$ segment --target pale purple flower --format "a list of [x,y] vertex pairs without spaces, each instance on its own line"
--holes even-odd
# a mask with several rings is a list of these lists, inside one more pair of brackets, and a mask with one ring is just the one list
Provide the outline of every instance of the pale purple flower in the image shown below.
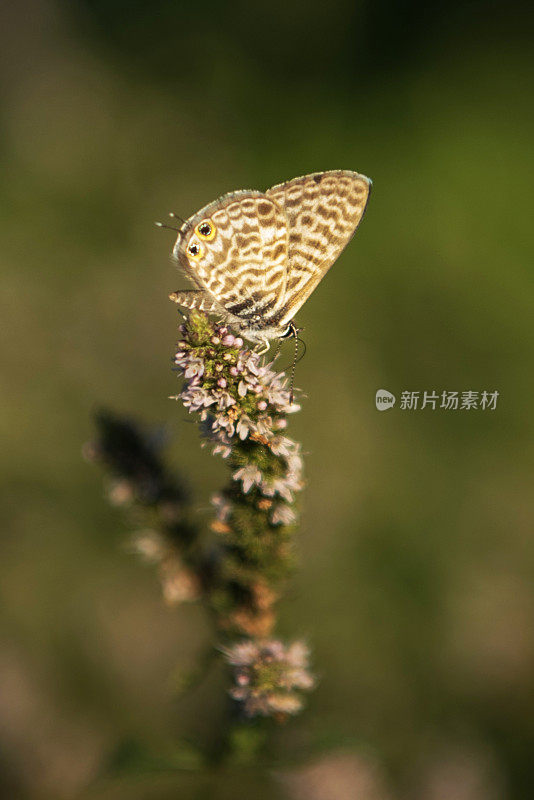
[[280,406],[285,410],[290,407],[290,392],[284,387],[279,379],[275,378],[267,389],[267,396],[270,403],[276,406]]
[[256,424],[244,413],[240,418],[236,426],[236,431],[240,439],[242,440],[246,439],[250,431],[256,430]]
[[262,481],[260,488],[262,494],[268,497],[273,497],[277,494],[284,498],[288,502],[292,503],[294,498],[290,487],[285,479],[275,478]]
[[188,359],[187,365],[184,371],[184,376],[187,378],[192,378],[196,376],[202,376],[205,368],[203,360],[193,357]]
[[160,576],[162,583],[163,596],[168,605],[172,606],[187,602],[191,602],[199,599],[200,587],[199,582],[195,574],[181,563],[178,557],[170,556],[162,561],[160,568]]
[[131,542],[130,547],[132,551],[139,555],[142,559],[148,563],[155,564],[160,562],[168,552],[168,544],[162,534],[154,530],[149,530],[138,533],[134,536]]
[[272,420],[270,416],[262,416],[257,420],[256,425],[256,432],[261,435],[266,437],[266,438],[270,439],[271,435],[272,425]]
[[284,503],[280,503],[274,507],[270,517],[272,524],[277,525],[279,524],[288,525],[295,523],[297,518],[296,514],[292,507]]
[[229,517],[231,512],[232,506],[228,499],[221,494],[217,493],[218,494],[213,495],[211,499],[212,504],[215,506],[217,519],[218,519],[222,522],[226,522]]
[[266,699],[265,710],[256,712],[264,715],[276,713],[283,714],[296,714],[303,708],[303,700],[295,694],[287,693],[281,693],[271,692]]
[[212,451],[213,455],[221,455],[223,459],[227,458],[231,453],[232,449],[230,445],[222,444],[217,444]]
[[288,458],[292,455],[294,442],[287,437],[281,436],[274,436],[270,442],[270,448],[272,452],[276,455],[281,456]]
[[258,656],[258,643],[251,640],[247,640],[236,644],[224,651],[225,656],[228,663],[235,666],[250,666]]
[[[243,347],[243,339],[224,328],[210,328],[201,320],[194,323],[186,347],[181,347],[175,361],[188,381],[180,396],[186,407],[199,413],[203,440],[213,452],[231,460],[233,483],[225,493],[214,496],[215,518],[212,523],[213,530],[224,535],[219,544],[222,559],[231,558],[231,549],[243,534],[240,528],[240,513],[245,495],[253,494],[247,501],[250,511],[256,515],[259,530],[295,524],[297,516],[293,506],[294,494],[303,487],[300,445],[285,435],[286,415],[299,409],[295,403],[291,403],[286,377],[273,369],[273,364],[264,364],[261,356]],[[273,606],[279,595],[278,584],[252,563],[245,565],[246,588],[252,596],[238,604],[228,615],[231,630],[236,628],[252,638],[236,644],[225,651],[225,656],[233,670],[234,680],[231,695],[240,705],[245,716],[295,714],[302,706],[301,692],[313,688],[314,679],[308,669],[308,651],[302,643],[287,645],[276,639],[266,640],[274,621]],[[282,566],[286,556],[280,556]],[[244,580],[235,575],[234,580]]]
[[175,605],[185,602],[198,600],[200,587],[196,575],[184,565],[176,548],[162,533],[154,530],[147,530],[136,535],[131,542],[131,550],[141,556],[146,563],[157,565],[162,587],[164,600],[170,605]]
[[253,485],[261,484],[262,478],[262,473],[256,465],[252,464],[249,464],[235,471],[232,476],[234,480],[242,480],[243,491],[246,495]]
[[107,489],[107,496],[110,503],[115,506],[122,506],[127,505],[132,502],[135,496],[135,491],[130,481],[123,479],[109,481]]
[[302,708],[303,702],[300,692],[314,688],[315,680],[308,667],[309,655],[308,649],[303,642],[294,642],[287,647],[279,640],[262,641],[249,640],[234,645],[224,651],[226,660],[234,668],[234,685],[230,691],[231,696],[240,703],[245,716],[270,716],[274,714],[294,714]]
[[213,420],[212,425],[212,431],[215,433],[222,429],[228,436],[232,437],[235,432],[235,424],[233,419],[226,414],[222,413],[218,413]]
[[[209,423],[209,428],[204,432],[216,440],[213,452],[227,458],[231,453],[233,436],[237,435],[241,441],[246,439],[253,433],[268,446],[273,455],[285,460],[285,473],[275,478],[265,478],[255,464],[246,464],[233,473],[234,480],[242,480],[243,493],[248,493],[253,486],[257,486],[265,497],[279,496],[288,503],[293,503],[294,492],[302,488],[302,465],[299,446],[287,437],[273,432],[285,428],[285,419],[278,418],[277,414],[295,410],[295,404],[289,405],[289,393],[285,386],[285,378],[271,369],[270,365],[263,364],[257,353],[239,349],[236,363],[225,367],[224,360],[215,361],[214,368],[220,375],[215,385],[204,382],[205,366],[203,359],[196,356],[193,349],[181,349],[176,358],[189,382],[181,395],[184,404],[191,411],[199,411],[202,420]],[[222,344],[242,348],[242,340],[232,334],[220,331],[210,338],[213,345]],[[249,414],[239,409],[239,403],[250,393],[258,397],[257,406],[259,415],[253,418]],[[274,524],[284,524],[284,520],[294,521],[294,515],[283,504],[278,512],[275,508],[271,516]],[[224,372],[225,368],[230,379],[241,376],[237,384],[231,388]],[[234,406],[236,410],[230,414],[226,410]],[[264,413],[270,405],[273,413]]]
[[[257,376],[259,375],[260,368],[258,359],[256,354],[251,354],[246,363],[246,368],[252,373]],[[267,370],[267,367],[262,369]]]
[[216,390],[216,398],[219,408],[227,408],[236,403],[236,401],[227,391],[223,390]]
[[184,406],[188,408],[190,412],[199,411],[201,408],[210,406],[217,401],[217,398],[210,394],[207,389],[203,387],[193,386],[192,388],[188,388],[182,392],[181,397]]

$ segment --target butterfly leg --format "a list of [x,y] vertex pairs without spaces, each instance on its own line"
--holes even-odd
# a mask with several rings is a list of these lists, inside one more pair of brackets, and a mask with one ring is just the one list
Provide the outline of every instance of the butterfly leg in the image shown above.
[[261,339],[261,347],[256,350],[257,355],[262,355],[267,352],[270,348],[270,343],[268,339],[264,338],[265,339]]
[[272,360],[273,360],[273,362],[277,360],[280,354],[282,345],[282,341],[283,340],[279,339],[278,344],[276,349],[275,354]]

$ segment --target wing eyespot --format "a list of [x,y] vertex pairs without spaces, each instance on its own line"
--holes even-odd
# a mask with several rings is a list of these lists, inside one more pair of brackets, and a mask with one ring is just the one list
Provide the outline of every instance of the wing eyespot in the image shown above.
[[193,259],[196,260],[200,259],[202,255],[202,248],[197,242],[193,242],[188,245],[187,250],[188,255]]
[[195,227],[195,232],[199,238],[206,241],[210,241],[215,237],[216,233],[216,228],[211,221],[207,220],[203,220]]

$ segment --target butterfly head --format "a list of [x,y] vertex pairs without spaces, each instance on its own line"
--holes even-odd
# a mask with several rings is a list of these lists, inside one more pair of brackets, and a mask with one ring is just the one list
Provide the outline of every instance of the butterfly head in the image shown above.
[[304,329],[297,327],[291,319],[288,324],[286,329],[278,337],[279,339],[298,338],[298,333]]
[[185,266],[192,266],[194,269],[200,263],[208,264],[212,259],[212,248],[218,232],[216,224],[210,219],[205,218],[200,220],[195,225],[193,220],[186,221],[179,230],[177,239],[173,250],[173,254],[176,259]]

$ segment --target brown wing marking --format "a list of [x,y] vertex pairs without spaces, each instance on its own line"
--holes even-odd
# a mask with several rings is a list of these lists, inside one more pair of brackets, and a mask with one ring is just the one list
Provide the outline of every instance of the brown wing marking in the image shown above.
[[[283,302],[287,278],[288,230],[285,213],[276,201],[260,192],[244,191],[229,194],[201,210],[187,221],[180,231],[174,250],[174,255],[199,287],[209,294],[213,301],[229,313],[245,319],[257,316],[266,319],[277,314]],[[198,224],[208,219],[214,227],[215,234],[209,241],[203,240],[198,231]],[[192,245],[201,248],[192,258],[189,249]]]
[[189,309],[196,309],[208,312],[215,312],[223,310],[205,291],[199,290],[182,290],[170,293],[169,298],[175,303]]
[[281,315],[281,324],[292,318],[313,291],[353,236],[363,216],[369,196],[371,184],[369,179],[355,172],[340,170],[311,174],[273,187],[265,193],[282,205],[287,215],[289,227],[289,263],[285,297]]

